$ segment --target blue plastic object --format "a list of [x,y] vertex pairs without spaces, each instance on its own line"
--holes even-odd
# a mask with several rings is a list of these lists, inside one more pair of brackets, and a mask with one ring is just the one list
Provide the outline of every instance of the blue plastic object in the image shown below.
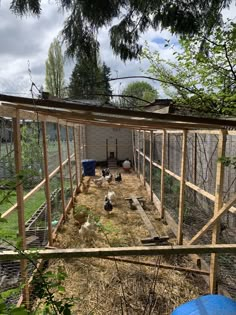
[[233,300],[227,297],[220,295],[205,295],[184,304],[178,307],[173,311],[171,315],[236,315],[236,301]]
[[88,159],[84,160],[82,160],[83,174],[85,176],[95,176],[96,160]]

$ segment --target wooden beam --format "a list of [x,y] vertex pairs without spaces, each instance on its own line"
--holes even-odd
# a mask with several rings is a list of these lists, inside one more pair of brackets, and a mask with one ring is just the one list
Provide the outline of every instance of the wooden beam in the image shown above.
[[150,155],[150,167],[149,165],[150,169],[149,171],[150,175],[149,179],[150,191],[150,198],[152,203],[153,201],[153,175],[152,177],[153,169],[153,131],[151,131],[150,134],[150,139],[149,137],[150,145],[149,149]]
[[[218,244],[214,245],[182,245],[160,246],[153,246],[149,247],[145,246],[133,247],[120,247],[98,248],[88,248],[54,249],[43,249],[45,250],[37,249],[35,252],[35,258],[40,259],[40,258],[47,259],[63,258],[66,259],[70,258],[95,257],[118,256],[138,256],[136,255],[145,256],[168,255],[183,254],[181,255],[194,254],[225,253],[230,253],[234,254],[236,250],[236,244]],[[25,255],[32,255],[32,250],[27,250],[23,253],[19,253],[15,251],[10,251],[0,251],[0,261],[13,260],[18,260],[25,259]]]
[[145,187],[146,179],[146,174],[145,170],[146,162],[145,156],[146,158],[146,148],[145,135],[145,131],[143,131],[143,184]]
[[70,184],[71,196],[73,196],[73,189],[72,174],[71,166],[70,151],[69,137],[68,126],[66,126],[66,140],[67,146],[68,162],[69,174],[70,180]]
[[231,199],[219,210],[217,214],[212,217],[198,233],[192,238],[188,244],[191,245],[193,244],[209,230],[221,217],[224,213],[226,213],[233,204],[236,203],[236,192]]
[[47,214],[48,234],[48,241],[50,246],[52,246],[53,242],[52,235],[52,220],[51,209],[50,190],[50,182],[48,168],[48,160],[47,147],[46,128],[46,121],[42,122],[42,126],[43,146],[43,150],[44,162],[44,166],[45,186],[46,201],[47,209]]
[[[21,241],[19,245],[21,250],[25,250],[27,245],[26,244],[25,223],[24,206],[24,202],[23,195],[24,197],[23,184],[22,179],[16,176],[16,195],[17,199],[18,229],[18,233]],[[15,169],[16,175],[20,174],[23,170],[22,159],[21,140],[20,119],[20,114],[18,110],[16,112],[16,118],[13,118],[13,135],[14,147]],[[22,283],[25,283],[25,286],[23,288],[23,299],[25,303],[27,308],[29,307],[29,289],[27,283],[27,260],[23,259],[20,264],[20,268]]]
[[[224,166],[220,159],[221,158],[225,156],[226,142],[226,135],[225,133],[222,129],[219,136],[218,149],[218,154],[216,174],[215,200],[214,209],[214,216],[218,214],[223,205],[223,197],[224,175]],[[217,293],[216,283],[217,269],[217,262],[218,258],[215,252],[211,254],[210,267],[210,293],[213,294]],[[214,245],[218,243],[220,219],[218,219],[213,227],[212,236],[212,245]]]
[[165,213],[164,210],[164,193],[165,183],[164,179],[165,173],[165,166],[166,160],[165,162],[166,156],[166,132],[164,129],[162,137],[162,157],[161,174],[161,188],[160,186],[161,194],[161,203],[160,212],[161,218],[164,218]]
[[185,185],[186,162],[187,146],[187,130],[183,130],[182,147],[181,169],[180,184],[179,206],[178,225],[177,244],[181,245],[183,242],[183,234],[182,229],[183,225],[184,205]]
[[79,184],[81,183],[82,177],[82,159],[81,144],[81,125],[79,125],[78,130],[78,146],[79,150],[78,148],[79,162]]
[[140,204],[137,198],[133,197],[132,199],[133,203],[133,206],[135,206],[143,221],[150,235],[153,239],[157,237],[158,236],[156,231],[154,227],[151,222],[146,213]]
[[[65,207],[65,195],[63,171],[62,157],[61,148],[61,139],[60,126],[61,125],[57,124],[57,132],[58,148],[59,166],[60,174],[60,178],[61,194],[62,206],[63,216],[64,220],[66,218]],[[68,158],[67,160],[69,161]]]
[[128,263],[150,267],[159,268],[176,271],[186,272],[191,273],[195,273],[205,275],[209,275],[209,271],[192,268],[178,266],[165,264],[159,264],[157,265],[156,263],[144,261],[138,261],[121,258],[111,257],[102,257],[102,259],[110,260],[124,263]]

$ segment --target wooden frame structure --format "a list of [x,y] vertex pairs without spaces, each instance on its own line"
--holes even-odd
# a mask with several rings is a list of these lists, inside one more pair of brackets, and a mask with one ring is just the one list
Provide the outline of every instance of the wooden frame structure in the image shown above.
[[[159,114],[144,112],[137,112],[126,110],[103,108],[66,102],[43,100],[36,100],[32,103],[30,99],[0,95],[0,116],[13,117],[15,131],[14,134],[18,134],[15,140],[17,171],[21,169],[19,155],[20,149],[19,122],[22,118],[42,121],[43,126],[44,152],[44,161],[47,165],[47,146],[45,134],[46,122],[52,122],[57,123],[57,136],[60,140],[60,124],[65,125],[68,158],[71,188],[71,198],[66,206],[62,195],[63,213],[57,227],[65,220],[66,212],[73,203],[73,196],[70,151],[68,140],[68,127],[72,127],[76,164],[76,191],[81,178],[81,171],[79,175],[77,170],[81,170],[81,147],[85,151],[85,144],[80,142],[82,135],[81,124],[94,124],[100,126],[108,126],[128,128],[138,130],[137,145],[133,140],[133,151],[137,156],[138,166],[135,162],[137,175],[146,186],[145,175],[145,164],[147,159],[150,164],[150,183],[151,199],[157,200],[152,191],[152,166],[158,167],[161,171],[161,200],[156,203],[160,211],[161,217],[166,217],[164,206],[164,175],[168,174],[180,181],[179,225],[177,231],[177,246],[146,247],[99,249],[38,250],[38,257],[46,259],[60,257],[66,258],[71,257],[105,257],[110,256],[179,254],[204,253],[211,253],[212,261],[210,272],[210,292],[215,293],[215,285],[217,258],[217,253],[236,253],[236,244],[217,244],[218,230],[217,226],[221,216],[227,211],[236,211],[232,206],[236,201],[236,195],[227,203],[223,206],[222,199],[222,162],[217,169],[217,177],[216,196],[212,195],[185,179],[186,142],[188,133],[206,133],[222,134],[222,142],[219,148],[219,157],[224,153],[224,136],[231,131],[224,130],[226,126],[236,128],[236,120],[231,120],[190,117],[165,114]],[[209,221],[190,241],[188,245],[184,244],[182,229],[183,217],[184,189],[187,185],[197,192],[215,202],[214,215]],[[171,132],[176,133],[176,131],[183,135],[181,173],[180,177],[169,170],[165,160],[166,156],[165,146],[168,140],[168,136]],[[150,143],[150,158],[145,157],[145,134],[150,132],[151,142],[154,133],[158,132],[162,133],[162,161],[160,165],[153,161],[153,149]],[[24,240],[24,213],[23,200],[26,200],[20,184],[17,193],[17,204],[12,211],[17,207],[20,230],[20,234]],[[208,229],[214,225],[212,244],[202,245],[193,245]],[[48,184],[51,175],[45,167],[45,179],[34,190],[36,191],[46,183],[46,190],[48,209],[50,213],[49,199],[50,191]],[[0,252],[0,260],[15,259],[20,259],[24,262],[24,256],[15,252]],[[60,146],[58,143],[59,167],[54,172],[60,171],[61,188],[64,193],[63,178],[63,165]],[[140,173],[140,156],[143,156],[143,177]],[[143,141],[143,153],[140,149],[141,134]],[[76,132],[78,136],[78,142],[76,150]],[[23,241],[23,250],[27,249]],[[51,237],[48,244],[52,244]],[[56,235],[54,230],[52,237]],[[170,157],[168,152],[168,163]]]

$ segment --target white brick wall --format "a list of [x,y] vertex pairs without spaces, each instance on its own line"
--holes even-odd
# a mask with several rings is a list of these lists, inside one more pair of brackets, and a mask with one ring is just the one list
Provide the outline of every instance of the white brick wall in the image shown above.
[[106,140],[108,140],[108,156],[112,152],[116,153],[116,140],[117,138],[118,150],[118,159],[121,160],[128,158],[132,159],[132,140],[131,136],[132,134],[131,130],[126,129],[122,128],[100,127],[96,126],[88,125],[86,127],[86,150],[88,159],[94,159],[98,161],[106,161]]

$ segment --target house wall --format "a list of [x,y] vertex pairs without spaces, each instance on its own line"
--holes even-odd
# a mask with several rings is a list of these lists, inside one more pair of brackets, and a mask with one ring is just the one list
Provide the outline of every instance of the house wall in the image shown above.
[[89,125],[86,128],[86,157],[89,159],[94,159],[97,161],[104,161],[107,159],[106,142],[108,139],[108,156],[112,151],[116,156],[116,138],[117,140],[117,146],[118,150],[117,159],[119,160],[123,160],[127,158],[132,159],[132,134],[131,130],[122,128],[101,127]]

